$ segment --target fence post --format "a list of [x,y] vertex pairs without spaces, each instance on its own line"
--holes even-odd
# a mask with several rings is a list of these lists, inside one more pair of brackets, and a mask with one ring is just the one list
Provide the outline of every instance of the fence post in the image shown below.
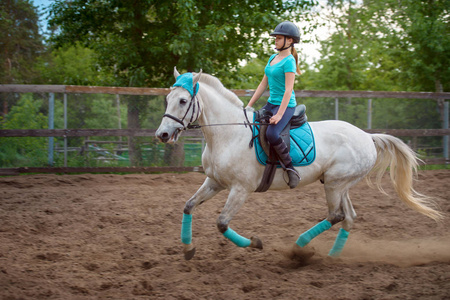
[[[449,103],[448,101],[444,101],[444,118],[443,127],[444,129],[448,129],[449,127]],[[443,137],[444,159],[449,159],[449,136],[447,135]]]
[[[49,93],[49,101],[48,122],[48,128],[50,129],[54,129],[54,93]],[[53,167],[54,159],[54,137],[49,137],[48,142],[48,164]]]
[[[120,102],[120,98],[119,94],[116,94],[116,105],[117,109],[118,125],[118,129],[122,129],[121,124],[121,117]],[[122,148],[122,144],[120,143],[119,143],[117,148],[120,149]],[[122,136],[119,136],[119,141],[122,142]],[[114,153],[117,154],[117,153],[118,152]]]
[[367,120],[367,129],[372,129],[372,99],[370,98],[368,99],[368,103]]
[[[63,96],[64,106],[64,129],[67,129],[67,95],[65,92]],[[67,137],[68,136],[64,135],[64,167],[67,167],[67,148],[68,144]]]
[[339,99],[337,98],[335,98],[335,120],[339,120]]

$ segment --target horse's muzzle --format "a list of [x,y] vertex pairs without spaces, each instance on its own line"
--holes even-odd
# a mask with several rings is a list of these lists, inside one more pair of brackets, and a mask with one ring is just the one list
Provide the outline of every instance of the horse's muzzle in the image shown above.
[[164,133],[158,134],[156,136],[161,142],[166,143],[169,141],[170,137],[168,133],[166,132],[162,132]]
[[181,129],[177,128],[171,133],[167,131],[160,131],[159,128],[155,134],[155,135],[161,142],[165,143],[172,142],[176,142],[178,139],[179,134],[181,131]]

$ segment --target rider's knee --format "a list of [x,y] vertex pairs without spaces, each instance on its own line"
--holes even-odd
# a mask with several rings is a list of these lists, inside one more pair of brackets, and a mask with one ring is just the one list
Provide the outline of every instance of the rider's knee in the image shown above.
[[269,128],[266,132],[266,138],[268,142],[272,145],[276,144],[280,138],[278,134],[276,134],[278,133],[273,131]]

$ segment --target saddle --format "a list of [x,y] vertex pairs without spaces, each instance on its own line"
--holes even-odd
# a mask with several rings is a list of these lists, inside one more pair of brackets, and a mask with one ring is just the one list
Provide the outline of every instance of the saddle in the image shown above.
[[[272,183],[277,168],[280,167],[276,153],[270,146],[266,138],[266,132],[268,127],[269,121],[272,116],[271,112],[264,109],[260,109],[254,113],[254,119],[256,123],[260,123],[260,126],[254,126],[254,132],[255,148],[257,153],[257,157],[260,162],[266,166],[260,185],[255,192],[263,192],[267,191]],[[305,105],[302,104],[295,107],[294,114],[290,121],[282,131],[280,135],[290,151],[291,145],[291,130],[306,126],[306,124],[312,137],[309,125],[307,122],[306,109]],[[302,161],[306,159],[307,163],[300,163],[297,165],[304,165],[312,162],[305,155]],[[261,151],[261,148],[266,155],[258,155],[258,151]],[[297,144],[295,149],[299,148]],[[313,140],[311,144],[314,144]]]
[[[306,109],[306,105],[301,104],[297,106],[296,105],[294,113],[290,121],[282,131],[280,136],[289,148],[290,150],[290,130],[300,127],[307,122]],[[260,126],[259,133],[256,137],[258,138],[263,149],[267,156],[276,160],[276,157],[271,156],[270,146],[266,138],[266,133],[268,126]],[[273,114],[269,111],[263,108],[255,112],[254,120],[261,124],[269,124],[269,121]]]

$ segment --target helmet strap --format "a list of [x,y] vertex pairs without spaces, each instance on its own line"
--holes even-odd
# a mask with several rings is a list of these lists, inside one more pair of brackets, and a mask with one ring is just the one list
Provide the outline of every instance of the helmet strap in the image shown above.
[[293,43],[290,45],[286,47],[285,48],[287,38],[288,37],[284,36],[284,42],[282,48],[278,49],[279,48],[275,48],[275,50],[280,51],[281,51],[291,48],[293,45]]

